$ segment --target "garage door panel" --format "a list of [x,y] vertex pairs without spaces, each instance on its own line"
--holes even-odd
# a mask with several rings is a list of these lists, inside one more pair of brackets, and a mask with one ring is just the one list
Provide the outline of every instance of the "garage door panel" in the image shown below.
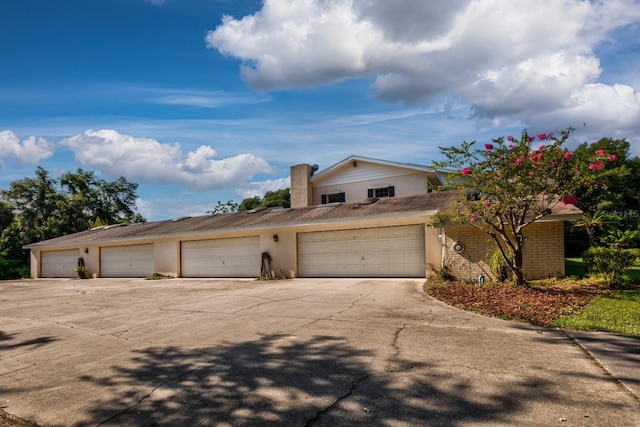
[[259,277],[261,267],[261,254],[258,235],[249,237],[218,239],[182,242],[181,247],[182,277]]
[[41,253],[41,272],[40,277],[47,278],[72,278],[77,276],[73,269],[77,266],[77,261],[79,256],[79,252],[76,248],[71,250],[66,250],[46,251]]
[[145,277],[151,275],[154,271],[154,251],[153,244],[145,244],[141,245],[137,245],[106,247],[101,248],[100,254],[101,270],[101,276],[107,278],[128,278]]
[[302,233],[298,234],[298,276],[303,277],[425,277],[425,250],[424,229],[420,225],[337,231],[329,231]]

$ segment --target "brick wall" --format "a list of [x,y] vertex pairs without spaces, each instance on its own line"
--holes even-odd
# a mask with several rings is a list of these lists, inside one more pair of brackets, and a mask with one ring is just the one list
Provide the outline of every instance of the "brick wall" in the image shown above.
[[[445,264],[450,272],[459,279],[477,282],[479,274],[483,274],[488,282],[496,280],[489,266],[488,261],[495,247],[485,233],[473,227],[451,227],[446,229],[446,241]],[[530,280],[556,276],[564,277],[564,245],[563,224],[560,220],[551,222],[540,222],[532,224],[525,229],[524,263],[525,278]],[[458,254],[451,248],[456,241],[464,244],[464,250]]]

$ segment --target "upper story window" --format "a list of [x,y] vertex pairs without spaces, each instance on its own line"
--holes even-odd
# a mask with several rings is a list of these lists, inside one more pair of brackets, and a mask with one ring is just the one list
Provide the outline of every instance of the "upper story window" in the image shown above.
[[368,192],[367,197],[371,198],[375,197],[377,198],[390,197],[394,197],[395,195],[395,187],[393,186],[389,186],[387,187],[373,188],[368,190]]
[[345,202],[345,195],[344,191],[339,193],[325,194],[321,195],[321,204],[336,203],[341,202]]

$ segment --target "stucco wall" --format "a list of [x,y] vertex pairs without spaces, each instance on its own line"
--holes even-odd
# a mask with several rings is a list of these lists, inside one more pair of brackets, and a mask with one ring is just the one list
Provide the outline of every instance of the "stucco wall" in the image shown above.
[[427,226],[426,226],[425,227],[425,239],[426,273],[426,278],[442,268],[442,247],[440,235],[442,230]]
[[[469,280],[476,282],[480,274],[484,275],[487,280],[496,280],[487,262],[493,250],[494,246],[488,242],[489,238],[484,232],[472,227],[451,227],[446,230],[445,263],[450,273],[462,280]],[[560,220],[551,222],[540,222],[532,224],[525,229],[525,235],[523,267],[525,274],[525,278],[531,280],[555,276],[563,277],[565,273],[564,262],[564,236],[563,224]],[[464,251],[457,253],[451,248],[456,241],[464,244]]]
[[154,242],[154,272],[165,275],[176,277],[180,276],[180,241],[173,239],[165,239],[163,240],[158,240]]
[[[265,232],[260,234],[260,248],[262,252],[268,252],[271,257],[272,273],[275,278],[293,278],[296,274],[296,233],[289,231],[276,231]],[[278,236],[276,242],[274,236]]]
[[291,167],[290,171],[291,175],[290,194],[290,203],[292,208],[297,208],[311,206],[312,202],[312,183],[310,182],[310,178],[312,171],[312,167],[307,164],[299,164]]

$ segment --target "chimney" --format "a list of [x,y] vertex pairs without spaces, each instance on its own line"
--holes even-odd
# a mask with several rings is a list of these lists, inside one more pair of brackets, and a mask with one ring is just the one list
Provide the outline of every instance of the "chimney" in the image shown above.
[[291,198],[291,207],[295,209],[296,208],[307,207],[313,205],[313,198],[312,184],[310,181],[310,177],[312,176],[313,170],[312,166],[305,164],[300,164],[291,167],[291,186],[290,190]]

